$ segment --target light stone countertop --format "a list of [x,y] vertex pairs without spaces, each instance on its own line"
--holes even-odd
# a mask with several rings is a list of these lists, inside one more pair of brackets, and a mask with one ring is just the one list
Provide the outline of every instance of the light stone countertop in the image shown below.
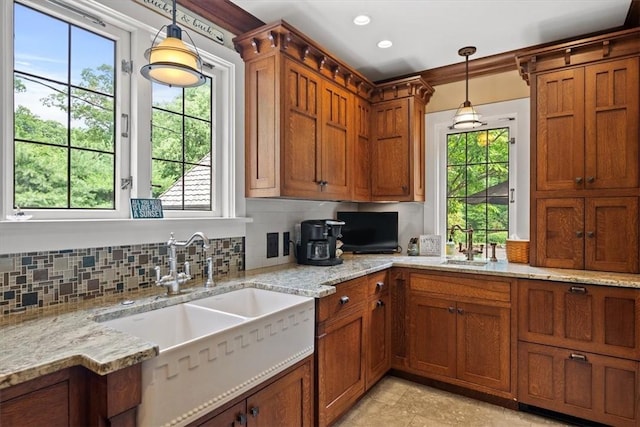
[[436,257],[413,257],[397,255],[347,255],[342,265],[327,267],[289,265],[246,272],[240,277],[223,280],[210,289],[196,286],[186,289],[182,295],[166,297],[159,288],[150,289],[147,295],[138,295],[131,305],[120,304],[133,296],[125,294],[112,298],[108,305],[100,307],[82,307],[75,311],[56,313],[43,312],[40,316],[22,321],[20,315],[0,328],[0,390],[64,368],[79,365],[101,375],[107,374],[154,357],[159,353],[157,345],[99,324],[99,322],[230,291],[244,287],[253,287],[319,298],[335,293],[335,284],[392,267],[405,267],[435,271],[468,273],[497,276],[623,287],[640,288],[640,275],[588,271],[541,268],[501,261],[480,266],[443,264],[444,259]]

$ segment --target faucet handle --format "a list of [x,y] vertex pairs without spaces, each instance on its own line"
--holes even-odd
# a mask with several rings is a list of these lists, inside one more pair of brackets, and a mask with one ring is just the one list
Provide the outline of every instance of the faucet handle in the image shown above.
[[162,285],[161,280],[161,270],[159,266],[156,266],[154,267],[156,279],[156,284],[157,286],[161,286]]

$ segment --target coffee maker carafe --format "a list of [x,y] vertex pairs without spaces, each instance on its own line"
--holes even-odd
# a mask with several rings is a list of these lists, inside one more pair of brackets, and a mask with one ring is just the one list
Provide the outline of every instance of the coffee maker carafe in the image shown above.
[[322,266],[328,266],[342,264],[342,259],[336,256],[336,240],[341,237],[341,228],[345,223],[341,221],[326,219],[324,220],[306,220],[301,222],[300,237],[300,241],[296,249],[297,260],[299,264]]

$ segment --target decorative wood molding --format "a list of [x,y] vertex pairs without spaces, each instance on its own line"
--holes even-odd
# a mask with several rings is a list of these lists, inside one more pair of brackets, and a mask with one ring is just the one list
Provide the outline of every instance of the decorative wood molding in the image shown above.
[[356,70],[340,60],[326,49],[305,35],[285,21],[279,21],[272,24],[264,26],[234,38],[233,42],[235,47],[245,62],[276,52],[283,54],[330,80],[335,82],[351,92],[364,98],[368,98],[372,92],[375,86],[370,80]]
[[386,82],[376,85],[371,101],[376,102],[405,97],[412,96],[422,99],[427,104],[435,89],[423,79],[421,75],[415,75],[413,76]]
[[179,4],[200,15],[204,18],[229,31],[234,34],[242,34],[265,25],[265,23],[229,0],[178,0]]
[[[471,78],[517,70],[515,56],[518,51],[513,51],[507,52],[480,58],[469,61],[469,77]],[[463,81],[465,78],[465,62],[458,63],[431,69],[419,72],[423,79],[433,86],[441,85],[458,81]]]
[[521,51],[516,57],[518,68],[523,79],[529,83],[531,74],[565,67],[569,65],[578,65],[609,58],[614,58],[640,54],[640,27],[634,28],[566,42],[535,49]]

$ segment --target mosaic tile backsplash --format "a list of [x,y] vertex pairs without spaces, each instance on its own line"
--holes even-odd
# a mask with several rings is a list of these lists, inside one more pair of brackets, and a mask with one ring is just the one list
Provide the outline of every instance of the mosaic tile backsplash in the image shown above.
[[[23,253],[0,255],[0,314],[4,315],[27,310],[77,302],[118,293],[132,292],[155,286],[155,265],[160,266],[162,275],[168,274],[168,257],[167,244],[159,243],[109,247]],[[183,271],[183,262],[190,261],[192,279],[190,283],[206,279],[206,258],[210,255],[213,259],[214,279],[244,270],[245,237],[212,239],[208,250],[204,250],[200,241],[186,248],[177,248],[178,271]]]

